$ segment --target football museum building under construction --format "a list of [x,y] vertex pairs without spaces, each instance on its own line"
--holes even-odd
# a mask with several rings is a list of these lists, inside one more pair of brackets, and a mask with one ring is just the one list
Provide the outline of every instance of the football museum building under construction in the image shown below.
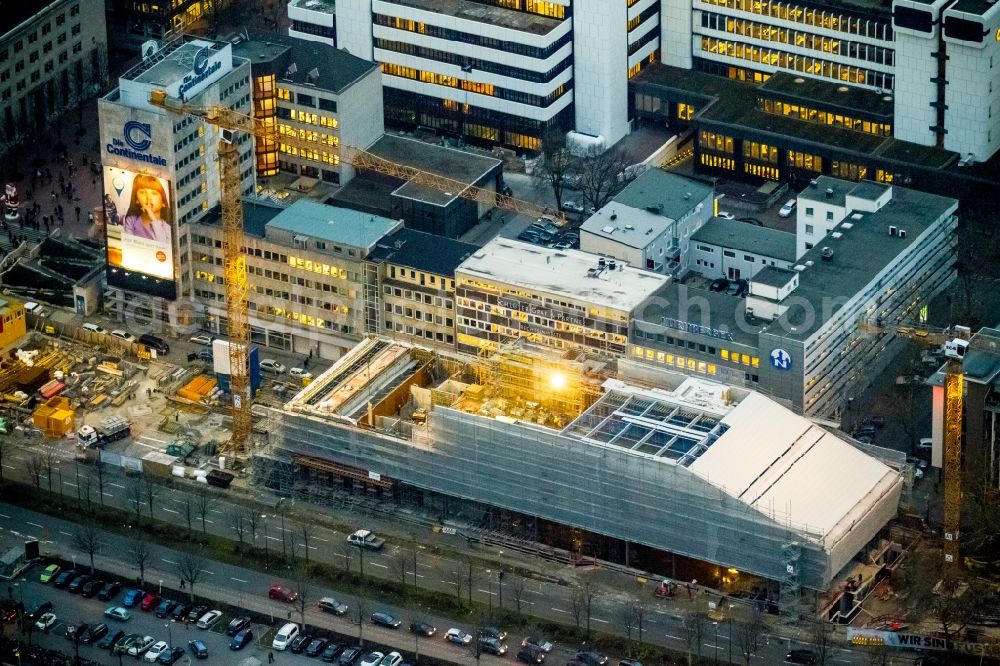
[[788,613],[805,610],[833,615],[836,604],[826,592],[852,570],[865,571],[869,580],[893,549],[883,530],[897,512],[904,477],[901,472],[759,393],[578,352],[555,352],[519,340],[488,357],[454,358],[386,339],[372,338],[359,344],[272,415],[271,448],[262,458],[266,477],[258,480],[286,493],[296,492],[295,486],[361,487],[433,510],[444,519],[466,519],[476,511],[496,511],[553,527],[547,534],[587,535],[596,554],[608,558],[608,543],[623,545],[627,565],[642,555],[645,569],[724,587],[718,573],[764,591]]

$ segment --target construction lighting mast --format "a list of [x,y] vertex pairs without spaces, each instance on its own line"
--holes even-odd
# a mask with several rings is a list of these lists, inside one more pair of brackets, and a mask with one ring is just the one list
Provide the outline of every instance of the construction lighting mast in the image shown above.
[[[169,97],[163,89],[150,92],[149,104],[177,114],[194,116],[221,130],[219,145],[224,260],[233,415],[233,430],[231,439],[222,448],[223,452],[244,457],[248,452],[248,444],[252,429],[252,397],[249,382],[249,355],[248,284],[244,246],[244,233],[241,179],[238,148],[235,144],[235,132],[298,148],[315,149],[314,143],[292,136],[280,136],[276,126],[224,106],[197,106]],[[439,191],[532,217],[538,217],[549,212],[547,208],[436,174],[393,162],[358,148],[346,145],[341,148],[341,161],[362,170],[373,171],[418,184]],[[566,218],[560,211],[555,214],[562,224]]]
[[964,376],[962,360],[969,344],[970,330],[966,327],[957,326],[952,329],[935,330],[919,326],[891,326],[862,322],[858,328],[877,335],[891,334],[918,342],[925,345],[943,348],[946,358],[944,387],[942,467],[944,478],[943,517],[943,532],[944,536],[943,553],[946,571],[953,572],[958,564],[962,493],[962,455]]

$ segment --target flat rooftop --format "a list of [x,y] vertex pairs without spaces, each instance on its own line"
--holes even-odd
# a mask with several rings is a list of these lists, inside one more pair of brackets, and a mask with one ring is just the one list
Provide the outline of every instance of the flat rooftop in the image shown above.
[[825,107],[836,107],[853,117],[869,118],[875,116],[887,119],[893,116],[893,99],[891,94],[880,94],[870,90],[786,72],[776,72],[758,88],[762,95],[769,97],[801,101],[803,105],[810,106],[810,102],[819,102]]
[[306,199],[300,199],[271,219],[266,225],[267,230],[275,229],[320,240],[371,250],[381,238],[402,226],[402,222],[351,209],[332,206]]
[[658,208],[658,215],[675,220],[680,220],[694,209],[713,193],[714,189],[711,185],[657,168],[650,168],[642,173],[623,190],[614,197],[613,202],[639,209]]
[[221,51],[228,43],[213,40],[191,37],[186,35],[175,40],[161,45],[157,55],[163,58],[158,60],[142,61],[124,73],[120,79],[161,87],[168,87],[180,81],[193,71],[195,55],[206,47],[215,52]]
[[821,175],[815,179],[815,188],[811,185],[802,190],[797,197],[798,202],[809,201],[832,204],[843,207],[846,203],[846,196],[851,193],[860,184],[855,182],[829,176]]
[[559,26],[563,20],[541,16],[536,14],[483,4],[469,0],[387,0],[389,3],[418,9],[443,15],[449,18],[457,18],[538,35],[546,35]]
[[669,283],[670,279],[666,276],[617,263],[617,270],[598,270],[598,256],[576,250],[556,250],[518,241],[497,237],[456,268],[456,281],[463,277],[520,287],[532,292],[561,296],[585,304],[621,311],[630,312],[651,295]]
[[290,7],[333,14],[335,14],[336,4],[335,0],[292,0],[288,3]]
[[[252,33],[249,39],[234,45],[233,54],[248,59],[254,64],[270,63],[279,81],[311,87],[324,91],[339,93],[380,66],[376,63],[363,59],[329,44],[271,33]],[[294,71],[290,72],[291,65],[295,65]]]
[[759,332],[767,322],[745,316],[745,298],[721,292],[712,292],[707,289],[674,282],[667,286],[658,298],[644,308],[639,319],[650,327],[637,322],[635,327],[645,331],[647,336],[655,335],[657,342],[664,343],[661,338],[671,334],[671,329],[683,326],[686,331],[689,324],[702,327],[706,334],[706,344],[710,344],[709,339],[714,337],[720,341],[720,346],[725,346],[725,342],[732,342],[756,349],[759,343]]
[[480,248],[475,245],[407,228],[402,228],[378,241],[367,257],[368,261],[397,265],[445,276],[449,278],[453,277],[455,269],[466,259]]
[[477,185],[503,165],[500,160],[490,157],[433,144],[392,134],[385,134],[366,149],[369,152],[387,160],[454,180],[467,185]]
[[995,383],[1000,377],[1000,330],[993,328],[982,328],[972,336],[969,346],[963,358],[963,370],[966,380],[976,383]]
[[692,236],[690,240],[752,253],[790,262],[796,259],[796,234],[721,218],[711,218],[697,231]]
[[592,215],[579,227],[581,231],[634,248],[644,248],[652,242],[656,241],[661,234],[673,225],[674,221],[659,214],[610,202]]

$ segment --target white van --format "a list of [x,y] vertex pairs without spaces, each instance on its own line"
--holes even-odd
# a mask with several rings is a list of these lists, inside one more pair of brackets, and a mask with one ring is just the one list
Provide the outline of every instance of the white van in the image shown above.
[[103,334],[107,331],[100,326],[96,324],[87,322],[83,324],[82,329],[93,332]]
[[282,651],[286,650],[291,643],[299,634],[299,627],[294,623],[289,622],[282,626],[274,638],[272,644],[272,648],[276,650]]

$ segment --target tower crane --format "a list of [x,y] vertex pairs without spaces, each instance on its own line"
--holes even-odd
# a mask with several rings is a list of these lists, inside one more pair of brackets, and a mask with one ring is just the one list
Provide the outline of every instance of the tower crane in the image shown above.
[[[239,456],[246,456],[252,428],[252,398],[249,381],[249,350],[250,338],[248,308],[249,286],[244,248],[244,226],[238,149],[235,143],[235,134],[240,133],[296,148],[315,149],[315,143],[298,137],[280,133],[276,123],[269,123],[221,105],[201,106],[169,97],[164,90],[157,89],[150,92],[149,103],[170,113],[196,117],[221,130],[218,148],[220,168],[223,244],[233,417],[232,437],[222,448],[223,452]],[[394,162],[357,147],[342,145],[341,161],[361,170],[368,170],[418,184],[439,191],[536,218],[550,212],[547,208],[484,188]],[[558,211],[555,216],[561,223],[565,223],[565,215]]]
[[964,377],[962,361],[969,344],[970,329],[959,325],[948,329],[933,329],[921,326],[898,325],[889,327],[880,323],[860,322],[857,328],[879,336],[890,334],[915,341],[921,344],[943,348],[946,358],[945,371],[943,421],[943,447],[942,465],[944,477],[943,531],[944,535],[943,555],[946,569],[953,571],[959,562],[959,545],[962,493],[962,456]]

